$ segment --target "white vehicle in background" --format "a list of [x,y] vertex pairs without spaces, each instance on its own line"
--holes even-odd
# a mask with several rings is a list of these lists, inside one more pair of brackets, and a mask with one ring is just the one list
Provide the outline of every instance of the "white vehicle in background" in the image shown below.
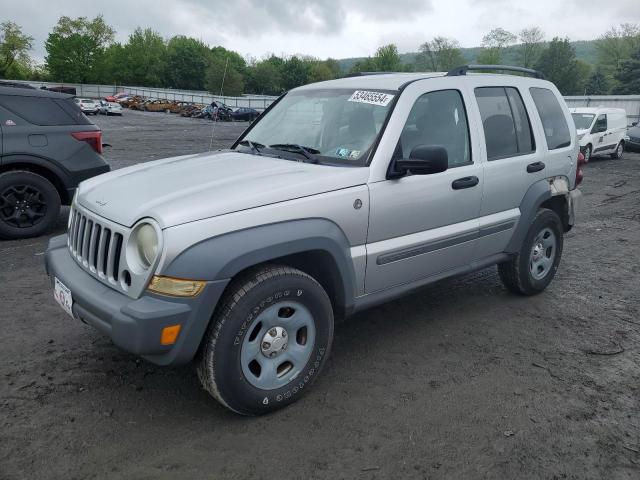
[[92,99],[80,98],[75,97],[74,101],[80,108],[85,115],[93,114],[95,115],[99,113],[100,105],[98,102]]
[[587,162],[592,156],[609,155],[615,159],[621,158],[624,152],[625,136],[627,128],[627,115],[625,109],[594,107],[579,107],[570,109],[577,131],[581,151]]
[[106,115],[122,115],[122,106],[118,103],[113,102],[109,102],[105,100],[100,100],[99,105],[99,113]]

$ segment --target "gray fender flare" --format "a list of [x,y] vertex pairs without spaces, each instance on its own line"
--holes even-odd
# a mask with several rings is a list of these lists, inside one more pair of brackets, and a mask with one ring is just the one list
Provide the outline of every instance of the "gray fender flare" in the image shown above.
[[328,220],[319,218],[289,221],[253,227],[210,238],[190,247],[178,255],[161,274],[181,278],[190,278],[204,280],[219,280],[231,278],[246,268],[285,256],[310,251],[320,251],[328,254],[333,264],[328,266],[333,273],[331,280],[334,284],[336,306],[348,309],[354,304],[356,277],[350,251],[350,245],[343,231],[334,223]]
[[518,253],[535,215],[541,204],[552,197],[551,188],[548,180],[544,179],[537,182],[530,186],[523,198],[520,205],[520,218],[517,226],[505,250],[506,253],[513,254]]

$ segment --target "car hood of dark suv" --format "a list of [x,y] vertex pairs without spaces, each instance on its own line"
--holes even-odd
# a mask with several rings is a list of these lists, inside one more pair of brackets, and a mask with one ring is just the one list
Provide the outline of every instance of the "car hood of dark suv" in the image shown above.
[[224,151],[177,157],[149,162],[118,170],[87,180],[80,185],[76,201],[84,207],[105,218],[125,226],[131,226],[140,219],[146,217],[154,218],[164,228],[211,217],[364,184],[368,178],[368,168],[339,167],[305,163],[230,151]]

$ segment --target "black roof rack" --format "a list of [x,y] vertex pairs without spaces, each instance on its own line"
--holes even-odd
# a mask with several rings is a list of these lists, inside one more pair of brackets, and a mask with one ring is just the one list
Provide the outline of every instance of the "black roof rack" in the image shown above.
[[491,70],[506,71],[524,73],[540,79],[544,79],[543,73],[535,70],[522,67],[505,65],[463,65],[450,70],[447,74],[447,76],[462,76],[466,75],[467,71],[474,70],[483,70],[481,71]]
[[378,75],[397,73],[395,72],[386,72],[382,71],[380,72],[356,72],[350,73],[344,76],[343,78],[347,78],[363,76]]

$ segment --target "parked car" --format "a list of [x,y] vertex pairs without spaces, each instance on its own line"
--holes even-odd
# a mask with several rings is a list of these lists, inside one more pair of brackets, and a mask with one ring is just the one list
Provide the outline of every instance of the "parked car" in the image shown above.
[[118,102],[122,100],[131,96],[131,94],[123,92],[119,92],[111,96],[108,96],[103,99],[107,101],[108,102]]
[[105,100],[101,100],[99,104],[99,113],[106,115],[117,115],[122,116],[122,108],[120,104],[115,102],[109,102]]
[[[325,364],[332,345],[335,317],[343,317],[400,296],[437,280],[498,264],[499,277],[510,291],[524,295],[539,294],[550,284],[558,268],[563,248],[563,234],[572,228],[580,200],[581,156],[572,118],[556,86],[539,78],[510,75],[465,74],[476,67],[464,66],[445,74],[431,73],[376,74],[328,81],[293,89],[277,101],[237,139],[230,150],[177,157],[132,166],[82,183],[72,207],[68,234],[51,239],[45,258],[57,301],[65,311],[110,336],[117,346],[159,365],[181,365],[194,359],[202,386],[230,410],[247,415],[265,414],[294,402],[310,388]],[[516,67],[499,68],[538,76],[537,72]]]
[[570,109],[573,118],[578,132],[578,138],[581,150],[587,163],[592,156],[608,155],[612,158],[617,159],[622,158],[624,150],[627,125],[627,117],[625,109],[580,107]]
[[260,112],[252,108],[244,107],[240,107],[230,113],[232,121],[253,121],[260,116]]
[[92,99],[80,98],[75,97],[75,102],[80,108],[85,115],[91,115],[89,114],[97,115],[99,112],[100,106],[99,102]]
[[640,151],[640,126],[637,122],[628,129],[625,138],[625,149],[632,151]]
[[59,220],[60,204],[70,204],[77,186],[81,181],[108,171],[109,167],[100,154],[102,150],[101,130],[91,123],[78,107],[71,96],[47,91],[0,86],[0,238],[15,239],[41,235]]

